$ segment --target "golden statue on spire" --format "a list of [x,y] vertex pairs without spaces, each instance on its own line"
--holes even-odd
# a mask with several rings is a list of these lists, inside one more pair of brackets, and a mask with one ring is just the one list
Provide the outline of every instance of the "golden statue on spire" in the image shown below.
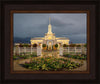
[[48,33],[51,34],[52,32],[52,27],[50,23],[51,18],[49,16],[49,22],[48,29]]

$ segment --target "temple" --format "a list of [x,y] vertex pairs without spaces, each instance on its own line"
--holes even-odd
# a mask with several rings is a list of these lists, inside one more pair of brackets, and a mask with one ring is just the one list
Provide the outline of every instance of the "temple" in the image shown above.
[[64,37],[57,37],[56,38],[55,33],[52,32],[52,26],[50,22],[50,17],[49,19],[48,32],[44,34],[46,35],[43,37],[39,37],[31,38],[30,43],[31,41],[31,45],[36,44],[41,46],[42,49],[42,45],[45,44],[48,46],[48,49],[52,49],[52,46],[56,44],[58,44],[58,49],[61,45],[65,44],[69,45],[69,41],[70,41],[68,38]]

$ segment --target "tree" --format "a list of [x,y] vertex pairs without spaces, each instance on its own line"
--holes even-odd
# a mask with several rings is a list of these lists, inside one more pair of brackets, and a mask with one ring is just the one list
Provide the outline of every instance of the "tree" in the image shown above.
[[37,47],[37,44],[33,44],[33,47]]
[[19,47],[23,47],[23,43],[22,45],[20,42]]
[[68,46],[73,47],[77,46],[75,45],[77,44],[71,44]]
[[24,45],[23,43],[23,47],[28,47],[29,45],[25,43]]
[[87,47],[87,42],[85,45],[84,43],[84,47]]
[[81,47],[81,45],[76,45],[76,47]]
[[46,44],[41,45],[44,47],[46,47]]
[[42,46],[45,51],[47,49],[46,44],[43,44]]
[[31,47],[30,43],[28,46],[29,47]]
[[69,47],[69,45],[66,45],[66,47]]
[[55,44],[56,49],[58,46],[58,44]]
[[63,44],[63,47],[67,47],[67,45],[65,44]]

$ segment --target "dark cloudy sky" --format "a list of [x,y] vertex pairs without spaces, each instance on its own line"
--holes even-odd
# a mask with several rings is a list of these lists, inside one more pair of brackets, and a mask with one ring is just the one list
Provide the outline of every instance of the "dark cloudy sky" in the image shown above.
[[49,16],[51,18],[52,32],[58,37],[66,37],[70,39],[70,42],[77,43],[86,43],[86,39],[87,25],[86,27],[87,23],[87,17],[86,13],[14,13],[14,26],[13,24],[14,30],[14,38],[16,37],[21,38],[25,38],[30,37],[28,38],[37,37],[43,37],[46,32],[47,34],[48,28],[49,20]]

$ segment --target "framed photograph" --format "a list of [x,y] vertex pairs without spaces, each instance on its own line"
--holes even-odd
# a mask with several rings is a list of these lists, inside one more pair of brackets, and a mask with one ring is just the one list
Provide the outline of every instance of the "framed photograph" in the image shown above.
[[[18,11],[15,10],[11,11],[11,25],[11,42],[13,39],[13,44],[11,46],[11,73],[89,73],[89,11]],[[33,24],[33,28],[32,26]]]
[[96,23],[97,11],[96,13],[98,4],[96,3],[90,2],[89,1],[87,5],[85,1],[79,4],[75,4],[75,3],[71,4],[71,2],[57,2],[55,5],[55,2],[45,2],[47,3],[39,2],[24,2],[27,4],[23,4],[15,3],[17,4],[10,3],[6,3],[6,1],[3,5],[2,12],[3,16],[3,20],[2,22],[4,23],[3,27],[3,31],[2,46],[0,47],[4,47],[2,50],[3,55],[2,60],[2,80],[6,81],[7,80],[12,80],[19,81],[21,80],[26,81],[33,80],[31,81],[42,80],[66,80],[70,82],[73,82],[69,80],[72,80],[78,82],[88,81],[90,83],[94,81],[95,82],[97,81],[97,77],[96,72],[98,71],[96,63],[98,62],[96,54],[96,45],[97,41],[96,37],[98,33],[96,33]]

